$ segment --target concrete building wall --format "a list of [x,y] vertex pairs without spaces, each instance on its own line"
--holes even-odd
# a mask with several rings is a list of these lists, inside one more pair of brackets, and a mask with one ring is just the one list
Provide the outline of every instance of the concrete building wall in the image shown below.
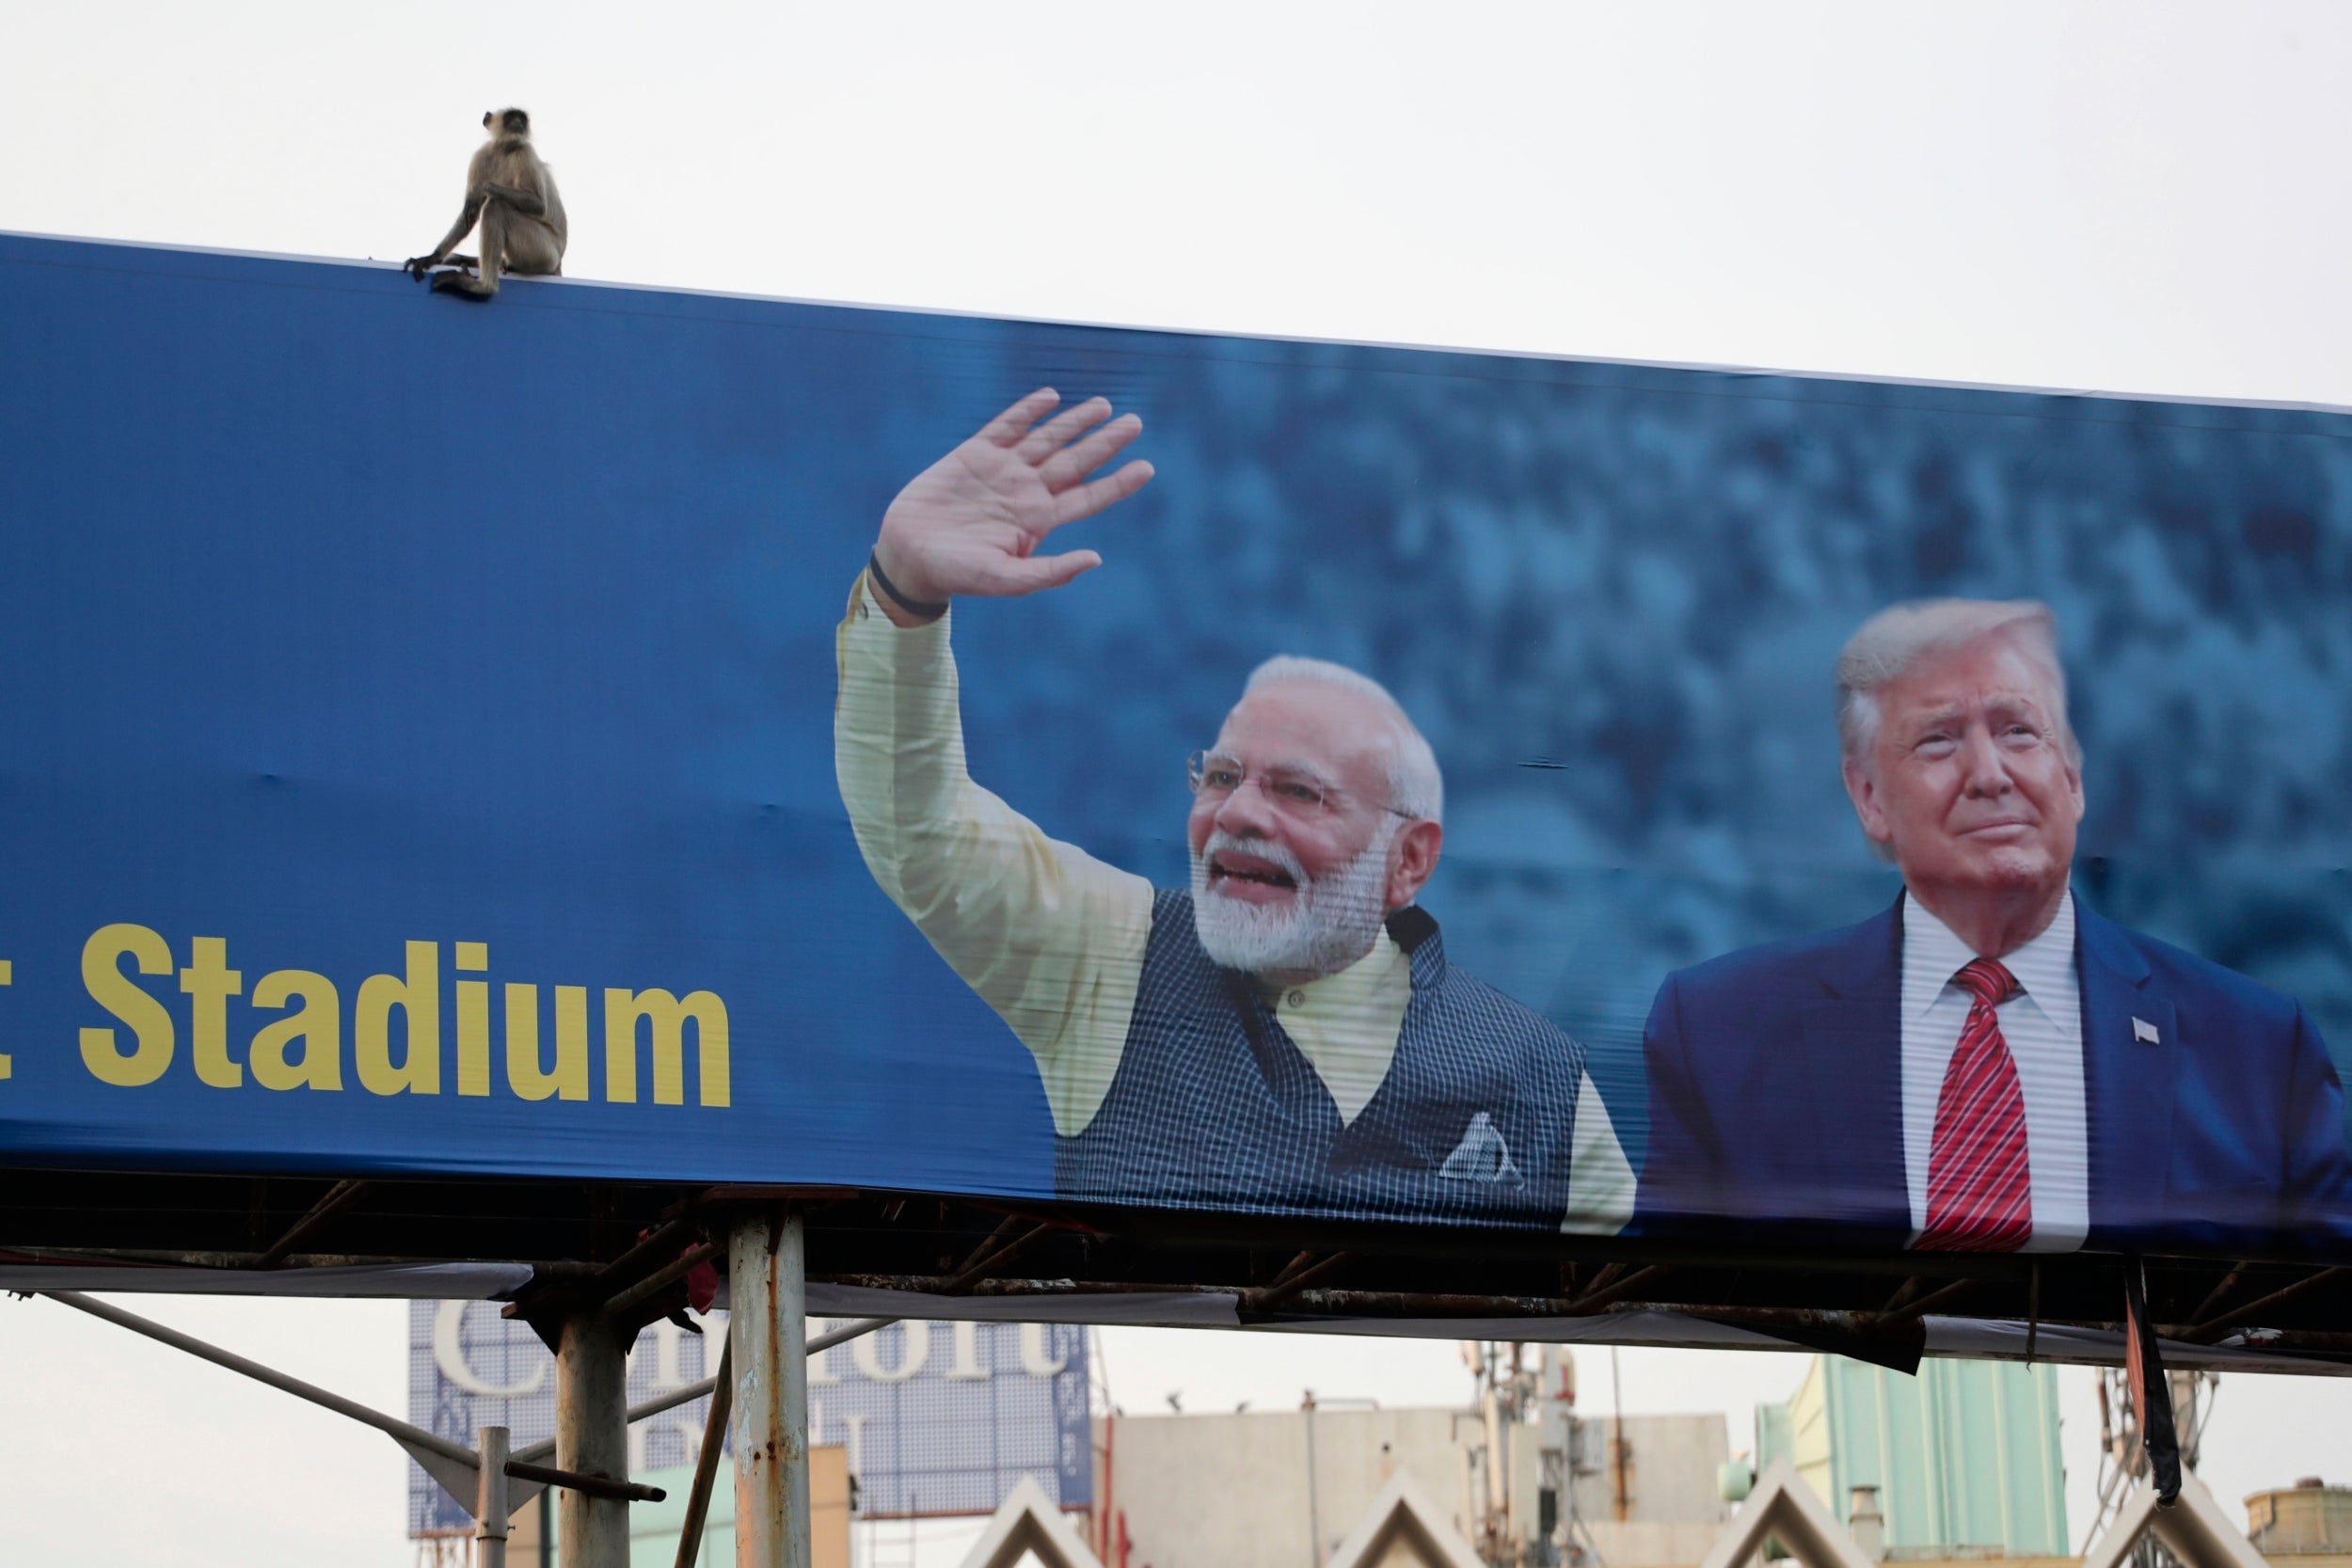
[[1473,1412],[1425,1408],[1125,1417],[1095,1422],[1096,1496],[1125,1514],[1138,1568],[1320,1568],[1395,1469],[1406,1469],[1462,1530],[1466,1471],[1464,1443],[1484,1440]]
[[[1485,1446],[1483,1422],[1472,1409],[1412,1408],[1125,1417],[1095,1423],[1096,1497],[1125,1513],[1136,1568],[1320,1568],[1396,1470],[1409,1472],[1457,1533],[1473,1540],[1484,1500],[1470,1496],[1471,1452]],[[1627,1519],[1616,1519],[1614,1475],[1607,1468],[1612,1428],[1606,1420],[1586,1424],[1584,1468],[1575,1480],[1577,1504],[1610,1568],[1653,1568],[1698,1562],[1730,1512],[1717,1492],[1717,1471],[1728,1454],[1726,1425],[1720,1415],[1627,1418]],[[1536,1515],[1540,1428],[1526,1424],[1512,1429],[1520,1506],[1531,1527]]]
[[[1720,1497],[1719,1469],[1729,1458],[1727,1423],[1721,1414],[1629,1417],[1625,1418],[1627,1520],[1645,1524],[1718,1526],[1731,1517],[1732,1508]],[[1584,1421],[1584,1451],[1575,1484],[1577,1513],[1587,1523],[1618,1522],[1617,1481],[1612,1446],[1617,1431],[1612,1418]],[[1697,1558],[1642,1558],[1640,1562],[1697,1561]],[[1604,1551],[1604,1558],[1613,1565],[1619,1559]]]
[[1702,1561],[1724,1527],[1720,1524],[1649,1522],[1638,1521],[1617,1522],[1606,1518],[1587,1521],[1591,1541],[1601,1561],[1610,1568],[1692,1568]]
[[1718,1472],[1729,1454],[1727,1424],[1721,1415],[1629,1417],[1625,1418],[1624,1517],[1620,1519],[1614,1421],[1605,1418],[1584,1422],[1582,1453],[1574,1482],[1577,1515],[1601,1560],[1612,1568],[1663,1568],[1699,1563],[1734,1511],[1721,1497]]

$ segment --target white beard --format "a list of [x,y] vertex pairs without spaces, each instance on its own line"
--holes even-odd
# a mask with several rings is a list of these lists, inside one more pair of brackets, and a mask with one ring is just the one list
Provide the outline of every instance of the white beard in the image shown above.
[[[1214,832],[1193,858],[1192,885],[1197,939],[1217,965],[1255,975],[1279,972],[1323,976],[1347,967],[1370,950],[1384,921],[1387,854],[1398,824],[1391,825],[1352,861],[1319,880],[1308,878],[1288,849],[1275,841]],[[1214,854],[1228,849],[1274,863],[1295,882],[1297,892],[1287,909],[1254,904],[1214,891],[1208,866]]]

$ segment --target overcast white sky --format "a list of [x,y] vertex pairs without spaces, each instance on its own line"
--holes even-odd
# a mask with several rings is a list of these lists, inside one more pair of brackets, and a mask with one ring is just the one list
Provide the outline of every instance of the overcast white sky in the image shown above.
[[[0,8],[0,229],[389,260],[428,248],[454,214],[484,108],[522,103],[564,187],[576,277],[1083,320],[2221,398],[2352,404],[2352,8],[2337,4],[1566,5],[803,6],[107,5]],[[0,1560],[27,1563],[405,1564],[399,1455],[384,1438],[45,1302],[0,1302]],[[1295,1404],[1301,1387],[1416,1403],[1467,1393],[1454,1347],[1130,1332],[1105,1336],[1114,1390],[1134,1410],[1182,1388],[1188,1409]],[[398,1305],[173,1302],[149,1309],[387,1408],[405,1401]],[[2205,1473],[2225,1500],[2312,1472],[2352,1481],[2352,1384],[2242,1377],[2225,1386]],[[1803,1358],[1636,1352],[1624,1356],[1628,1411],[1728,1409],[1743,1447],[1751,1404],[1791,1390]],[[2079,1534],[2095,1433],[2085,1374],[2067,1374],[2067,1446]],[[1583,1357],[1588,1404],[1610,1400],[1606,1354]]]

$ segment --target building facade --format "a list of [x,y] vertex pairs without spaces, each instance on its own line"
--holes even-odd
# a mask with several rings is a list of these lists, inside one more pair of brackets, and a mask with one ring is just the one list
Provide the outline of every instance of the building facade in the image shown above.
[[1785,1452],[1812,1489],[1842,1522],[1852,1518],[1857,1488],[1874,1488],[1884,1557],[1925,1559],[1961,1556],[2056,1557],[2069,1550],[2055,1369],[2046,1365],[1930,1360],[1913,1376],[1840,1357],[1817,1355],[1791,1400],[1757,1410],[1756,1463],[1759,1470]]

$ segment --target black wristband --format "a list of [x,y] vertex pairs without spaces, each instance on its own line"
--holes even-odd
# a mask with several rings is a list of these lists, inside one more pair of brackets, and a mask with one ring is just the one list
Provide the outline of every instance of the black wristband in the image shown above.
[[949,610],[949,600],[921,601],[910,597],[894,585],[880,565],[877,552],[869,556],[868,573],[873,581],[888,598],[908,613],[927,620],[939,618]]

